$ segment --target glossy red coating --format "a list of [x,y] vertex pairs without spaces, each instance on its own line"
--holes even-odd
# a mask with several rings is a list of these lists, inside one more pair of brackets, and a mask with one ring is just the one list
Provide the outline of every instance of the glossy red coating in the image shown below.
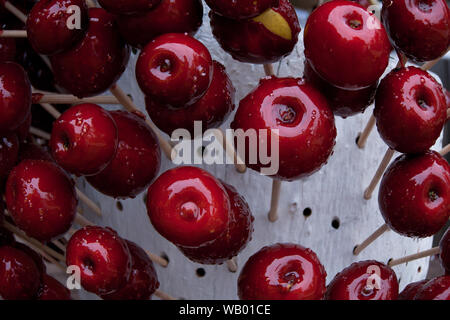
[[0,38],[0,62],[14,61],[15,60],[16,52],[16,40],[13,38]]
[[131,241],[126,240],[133,262],[132,263],[132,268],[129,281],[120,289],[107,295],[102,295],[101,298],[105,300],[149,300],[154,292],[159,288],[159,284],[156,272],[152,262],[144,250]]
[[429,280],[426,279],[408,284],[398,296],[398,300],[413,300],[417,293]]
[[73,181],[57,165],[52,162],[40,160],[24,160],[12,170],[8,178],[5,195],[8,209],[14,221],[19,228],[26,232],[26,234],[39,240],[46,241],[63,234],[69,230],[75,216],[77,204],[77,200]]
[[220,62],[213,61],[214,68],[212,81],[206,93],[195,103],[189,106],[182,108],[171,108],[156,101],[152,98],[147,96],[145,100],[146,102],[146,109],[150,117],[157,127],[170,136],[174,130],[181,128],[187,129],[194,138],[194,121],[201,121],[203,131],[212,128],[219,127],[228,117],[235,107],[234,100],[236,91],[226,72],[225,68]]
[[326,271],[313,251],[300,245],[288,243],[278,244],[264,247],[256,253],[250,257],[244,266],[238,278],[238,295],[241,300],[321,300],[325,292]]
[[415,67],[409,67],[400,69],[395,69],[382,79],[376,93],[374,115],[376,119],[377,127],[379,133],[388,146],[402,153],[414,153],[423,152],[431,147],[439,136],[445,123],[447,107],[445,97],[440,84],[427,72]]
[[298,35],[301,29],[295,10],[288,0],[279,0],[279,7],[272,7],[271,10],[279,14],[288,26],[290,37],[283,37],[271,31],[263,23],[253,20],[257,18],[241,20],[232,20],[215,14],[211,11],[209,15],[212,31],[214,36],[219,43],[221,47],[235,59],[239,61],[260,64],[276,62],[291,53],[298,40]]
[[14,241],[9,244],[9,246],[13,247],[20,250],[32,258],[38,268],[39,271],[42,279],[45,274],[46,274],[46,266],[43,259],[41,255],[31,248],[23,243]]
[[414,300],[450,300],[450,275],[445,275],[447,276],[443,276],[435,278],[426,283],[417,293]]
[[12,62],[0,62],[0,132],[6,132],[15,130],[25,121],[31,111],[31,86],[27,74],[21,66]]
[[112,229],[95,226],[89,226],[81,229],[74,233],[67,245],[66,260],[66,265],[79,267],[81,272],[81,284],[85,290],[100,295],[111,293],[123,287],[129,280],[131,272],[132,260],[128,247],[125,241]]
[[177,33],[173,33],[160,36],[150,42],[141,52],[136,65],[136,79],[142,91],[153,99],[173,107],[181,107],[190,105],[198,101],[206,92],[212,80],[213,74],[213,64],[211,56],[207,48],[199,41],[188,35]]
[[[39,0],[33,7],[28,16],[26,24],[27,37],[34,50],[40,54],[51,55],[70,49],[79,41],[83,38],[87,30],[89,21],[87,4],[84,0]],[[79,27],[74,24],[74,19],[79,19],[80,26]],[[76,10],[71,6],[77,6]]]
[[160,175],[148,189],[147,200],[147,212],[151,222],[157,231],[164,237],[176,245],[194,247],[205,245],[221,236],[228,228],[231,217],[230,211],[231,207],[230,200],[224,187],[218,180],[205,170],[196,167],[182,166],[167,171]]
[[65,111],[54,123],[50,143],[53,157],[60,166],[66,170],[76,175],[93,175],[98,173],[105,168],[111,161],[116,153],[118,142],[118,133],[116,124],[109,112],[97,105],[88,103],[74,106]]
[[440,249],[439,256],[441,263],[441,264],[445,271],[447,275],[450,275],[450,229],[449,227],[441,239],[439,245]]
[[68,289],[56,279],[46,274],[43,279],[41,286],[38,292],[37,300],[72,300],[70,290]]
[[273,7],[277,7],[279,4],[279,0],[242,0],[238,1],[222,0],[206,0],[207,5],[210,7],[213,12],[217,14],[231,19],[240,20],[254,17],[260,14],[267,9]]
[[445,225],[450,216],[450,167],[446,160],[436,152],[428,151],[419,155],[400,155],[386,170],[381,181],[378,198],[379,207],[384,219],[391,229],[403,235],[411,237],[427,237],[433,235]]
[[0,296],[6,300],[29,300],[35,298],[40,285],[40,272],[33,259],[24,252],[8,245],[0,246]]
[[251,239],[253,231],[253,224],[254,218],[246,201],[237,191],[234,187],[221,181],[221,182],[227,193],[230,200],[231,207],[230,222],[226,232],[210,243],[199,247],[192,248],[179,246],[179,249],[191,260],[198,263],[207,264],[220,264],[238,255],[246,246]]
[[124,71],[128,62],[130,52],[129,48],[119,34],[114,20],[114,16],[99,8],[91,8],[89,11],[89,27],[85,36],[76,46],[69,50],[50,57],[52,68],[54,72],[56,83],[69,92],[79,97],[84,97],[97,95],[102,93],[112,86],[119,78]]
[[326,80],[335,86],[345,89],[360,89],[373,85],[382,75],[388,64],[391,48],[387,34],[383,26],[376,16],[357,3],[343,0],[333,0],[322,5],[315,9],[309,17],[306,24],[304,34],[305,55],[317,73]]
[[397,300],[399,289],[398,281],[395,272],[389,267],[375,260],[366,260],[368,261],[355,262],[337,274],[327,287],[327,291],[325,295],[325,300]]
[[203,14],[203,6],[201,0],[162,0],[158,6],[147,12],[134,15],[123,15],[118,17],[117,21],[120,33],[129,44],[136,47],[143,47],[152,40],[158,36],[168,33],[188,33],[192,37],[202,24]]
[[[264,134],[268,143],[267,152],[270,157],[271,143],[270,135],[258,130],[264,129],[271,130],[278,129],[279,143],[279,171],[271,177],[284,180],[295,180],[309,175],[320,169],[327,161],[332,153],[335,144],[336,132],[333,115],[325,98],[312,86],[300,78],[278,78],[273,76],[264,78],[260,81],[259,86],[242,99],[231,126],[233,130],[241,129],[245,132],[252,129],[257,130],[259,141]],[[255,146],[250,149],[249,139],[246,139],[246,158],[241,154],[248,167],[257,171],[266,166],[258,159],[256,164],[250,162],[249,153]],[[235,133],[238,137],[243,134]]]
[[152,9],[158,5],[162,0],[99,0],[99,4],[106,10],[109,12],[122,15],[127,14],[139,13],[141,12],[148,11]]
[[154,133],[141,117],[125,111],[112,111],[110,113],[116,123],[118,130],[118,137],[119,141],[117,151],[113,159],[106,168],[96,175],[87,177],[87,181],[99,191],[114,198],[134,198],[148,186],[159,172],[161,161],[161,153],[158,141]]
[[19,142],[18,137],[16,133],[9,133],[4,135],[0,135],[0,182],[3,183],[14,166],[15,166],[18,159],[19,151]]
[[378,82],[366,88],[355,90],[348,90],[339,88],[332,85],[323,79],[316,73],[307,60],[304,61],[304,76],[305,80],[314,86],[327,98],[330,107],[334,114],[343,118],[361,113],[363,113],[365,110],[374,100]]
[[446,53],[450,44],[450,13],[445,0],[383,0],[382,15],[382,19],[391,40],[395,48],[403,53],[410,59],[417,61],[428,61],[436,59]]

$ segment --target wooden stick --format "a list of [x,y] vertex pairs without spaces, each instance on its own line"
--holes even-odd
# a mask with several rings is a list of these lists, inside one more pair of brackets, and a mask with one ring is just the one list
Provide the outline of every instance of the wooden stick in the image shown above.
[[388,148],[376,172],[369,185],[364,192],[364,199],[368,200],[369,199],[370,199],[375,188],[379,182],[383,174],[390,162],[395,152],[395,150]]
[[357,146],[362,149],[363,148],[364,148],[368,138],[375,124],[376,120],[373,114],[372,114],[369,119],[365,127],[361,133],[358,139]]
[[263,65],[266,76],[270,76],[274,75],[274,71],[273,66],[272,64],[265,64]]
[[151,260],[156,263],[163,267],[167,267],[169,262],[165,259],[159,256],[154,254],[147,250],[145,250],[146,253]]
[[15,226],[10,223],[4,220],[3,225],[6,229],[10,231],[19,237],[45,252],[52,256],[53,257],[61,261],[65,261],[65,260],[64,256],[50,248],[44,245],[40,242],[37,240],[27,236],[24,232]]
[[24,23],[26,23],[27,17],[24,13],[13,5],[8,1],[5,1],[4,6],[7,10],[15,16]]
[[27,36],[27,31],[25,30],[1,30],[0,33],[0,37],[3,38],[26,38]]
[[268,217],[269,221],[274,222],[278,219],[278,206],[280,194],[281,186],[281,181],[276,179],[274,179],[272,183],[272,188],[271,201],[270,210],[268,214]]
[[76,192],[79,199],[89,208],[96,214],[98,215],[96,216],[102,217],[102,212],[99,206],[95,203],[81,191],[77,188],[76,187]]
[[450,152],[450,143],[446,145],[439,153],[443,156],[444,156],[448,153]]
[[162,300],[178,300],[178,299],[173,297],[168,294],[163,292],[160,290],[156,290],[154,294],[154,295]]
[[41,107],[43,107],[45,111],[46,111],[56,119],[60,117],[61,115],[61,113],[54,107],[50,104],[46,103],[40,103]]
[[[109,90],[117,99],[124,107],[127,111],[132,112],[140,112],[128,95],[126,95],[124,91],[115,83]],[[146,117],[146,122],[149,126],[156,134],[160,144],[161,148],[168,159],[172,159],[172,147],[167,140],[163,138],[158,128]]]
[[236,260],[236,258],[234,257],[232,258],[226,262],[227,266],[229,271],[233,273],[237,272],[238,268]]
[[389,228],[387,224],[384,224],[381,226],[372,234],[365,240],[360,244],[354,247],[353,252],[354,255],[358,255],[360,253],[373,242],[380,236],[384,233],[389,230]]
[[50,140],[51,136],[50,134],[46,132],[32,126],[31,126],[29,130],[30,133],[38,137],[46,140]]
[[66,252],[66,247],[58,240],[55,240],[51,241],[55,246],[61,250],[61,251]]
[[[63,271],[66,271],[66,269],[64,265],[59,261],[55,259],[51,256],[42,250],[31,244],[27,242],[27,244],[40,254],[43,257]],[[63,263],[65,263],[64,260]]]
[[427,71],[430,69],[439,62],[442,58],[442,57],[446,55],[449,50],[447,50],[442,56],[434,60],[430,61],[429,61],[425,63],[421,66],[421,69]]
[[218,128],[214,132],[218,135],[218,139],[222,145],[223,148],[230,158],[233,158],[233,162],[237,171],[240,173],[245,173],[247,168],[244,162],[239,156],[232,143],[227,139],[226,135],[222,129]]
[[398,259],[393,259],[389,260],[388,265],[389,266],[395,266],[404,263],[414,260],[434,255],[439,254],[440,249],[439,247],[435,247],[415,254],[408,255]]
[[96,7],[96,3],[95,5],[94,1],[90,0],[86,0],[86,5],[87,3],[88,8],[94,8]]
[[[64,104],[78,104],[82,103],[105,104],[120,104],[116,97],[107,95],[94,96],[94,97],[79,98],[73,95],[69,94],[59,94],[55,93],[51,94],[42,94],[39,92],[34,92],[41,95],[40,97],[35,94],[33,96],[36,100],[33,102],[38,103]],[[38,97],[38,99],[35,98]]]
[[77,211],[75,218],[75,222],[81,226],[83,227],[90,226],[94,226],[95,224],[90,221],[83,216],[78,212]]

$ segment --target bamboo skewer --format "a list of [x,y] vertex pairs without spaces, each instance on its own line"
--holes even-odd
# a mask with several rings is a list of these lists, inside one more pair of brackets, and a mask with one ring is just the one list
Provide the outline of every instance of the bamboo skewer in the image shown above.
[[365,240],[360,244],[354,247],[353,252],[354,255],[358,255],[360,253],[366,248],[380,236],[389,230],[388,224],[384,224],[381,226]]
[[[80,98],[70,94],[47,93],[43,94],[39,92],[35,92],[33,95],[34,102],[37,103],[62,104],[79,104],[83,103],[104,104],[120,104],[116,97],[107,95],[101,95],[92,97]],[[42,96],[38,96],[40,93]]]
[[395,153],[395,150],[388,148],[383,158],[378,167],[376,172],[369,185],[365,190],[364,193],[364,199],[368,200],[369,199],[370,199],[375,188],[379,182],[383,174],[390,162],[392,158]]
[[388,265],[389,266],[394,266],[402,264],[410,261],[415,260],[422,258],[439,254],[440,250],[440,248],[439,247],[435,247],[430,249],[417,253],[402,257],[403,258],[393,259],[389,260]]
[[160,291],[159,289],[154,292],[154,295],[162,300],[179,300],[175,298],[166,293],[161,291],[161,289]]
[[363,148],[364,148],[368,138],[375,124],[376,120],[373,114],[370,117],[368,122],[366,126],[361,133],[359,137],[357,142],[357,146],[362,149]]
[[24,13],[17,8],[8,1],[5,1],[4,3],[4,7],[11,13],[24,23],[26,23],[27,17]]
[[95,203],[81,191],[77,188],[76,189],[76,193],[79,199],[89,208],[98,216],[100,217],[102,216],[102,212],[99,206]]
[[240,157],[235,149],[233,144],[227,139],[226,135],[222,129],[218,128],[215,132],[216,136],[222,145],[223,148],[230,158],[232,158],[236,169],[239,173],[245,173],[247,168],[244,162]]
[[146,253],[152,261],[158,264],[163,267],[167,267],[168,265],[168,261],[162,257],[154,254],[147,250],[145,250]]
[[17,227],[6,221],[3,221],[3,226],[8,230],[24,240],[55,258],[61,261],[65,261],[65,260],[64,256],[50,248],[44,245],[37,240],[27,236],[24,232]]
[[444,156],[448,153],[450,152],[450,143],[446,145],[439,153],[443,156]]
[[238,268],[236,260],[236,258],[234,257],[232,258],[226,262],[227,266],[229,271],[233,273],[237,272]]
[[27,31],[25,30],[1,30],[0,34],[0,38],[26,38],[27,36]]
[[30,133],[38,137],[46,140],[50,140],[51,136],[50,134],[37,128],[31,126],[29,130]]

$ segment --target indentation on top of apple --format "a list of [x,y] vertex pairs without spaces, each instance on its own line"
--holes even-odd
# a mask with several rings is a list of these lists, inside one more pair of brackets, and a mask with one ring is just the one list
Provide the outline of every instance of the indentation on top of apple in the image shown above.
[[89,257],[85,257],[84,259],[83,257],[82,264],[83,272],[89,275],[89,273],[93,274],[95,270],[95,265],[94,261],[90,258]]
[[353,12],[353,13],[345,15],[344,18],[346,22],[347,25],[351,28],[355,30],[359,30],[363,29],[363,20],[362,16],[358,13],[357,12]]
[[425,86],[424,82],[422,85],[415,88],[415,99],[420,108],[424,110],[430,110],[430,108],[435,109],[435,106],[436,102],[433,94],[429,88]]
[[432,11],[433,5],[436,2],[433,0],[416,0],[415,3],[415,4],[419,9],[421,11],[426,13],[430,13]]
[[294,127],[299,124],[302,120],[306,110],[302,102],[297,99],[293,97],[280,97],[273,102],[272,113],[277,125],[282,126],[290,127]]
[[199,218],[201,211],[197,204],[195,202],[190,201],[183,203],[180,207],[180,216],[184,219],[188,221],[195,221]]
[[292,40],[292,31],[289,24],[283,16],[277,12],[271,9],[268,9],[261,14],[252,19],[254,21],[263,24],[266,29],[278,36],[288,41]]
[[64,150],[67,151],[71,148],[71,142],[69,136],[64,132],[63,132],[60,137],[61,141],[61,145]]
[[303,273],[304,273],[301,262],[297,261],[289,261],[278,271],[279,282],[282,286],[284,290],[289,291],[294,287],[295,289],[295,285],[299,283],[303,280]]

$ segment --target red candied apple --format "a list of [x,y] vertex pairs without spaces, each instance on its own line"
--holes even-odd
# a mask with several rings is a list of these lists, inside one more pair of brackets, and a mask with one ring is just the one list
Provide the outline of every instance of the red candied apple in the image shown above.
[[247,203],[243,197],[238,193],[234,187],[221,181],[229,197],[231,206],[231,212],[229,225],[226,232],[213,241],[205,245],[198,247],[179,247],[183,254],[193,261],[198,263],[207,264],[220,264],[238,255],[245,247],[251,239],[253,231],[253,222],[254,218]]
[[214,61],[213,78],[211,83],[205,94],[195,103],[187,107],[181,108],[170,108],[163,104],[156,101],[152,98],[147,96],[145,100],[146,102],[146,109],[150,117],[157,127],[170,136],[174,130],[181,128],[187,129],[193,138],[194,134],[194,121],[202,121],[202,130],[219,127],[228,117],[230,113],[234,110],[235,104],[234,105],[235,89],[227,74],[225,68],[221,63]]
[[228,228],[230,221],[230,212],[231,206],[229,197],[223,185],[218,180],[205,170],[189,166],[182,166],[167,171],[160,175],[148,189],[147,200],[147,212],[151,222],[157,231],[164,237],[176,245],[190,247],[195,247],[207,244],[221,236]]
[[433,235],[445,225],[450,216],[450,166],[444,158],[434,151],[428,151],[424,154],[412,155],[400,155],[386,170],[381,181],[378,198],[379,207],[384,219],[391,229],[403,235],[411,237],[427,237]]
[[60,300],[71,300],[71,294],[69,289],[68,289],[62,284],[54,278],[46,274],[45,274],[42,281],[41,286],[38,292],[37,300],[53,300],[51,301]]
[[6,196],[7,207],[16,225],[30,236],[42,241],[47,241],[68,231],[76,214],[77,200],[73,181],[69,178],[65,172],[52,162],[39,160],[24,160],[11,171],[7,181],[5,197]]
[[141,89],[146,95],[159,102],[174,107],[181,107],[191,105],[200,99],[206,92],[210,85],[213,75],[213,64],[211,56],[208,50],[201,42],[186,34],[173,33],[160,36],[149,43],[141,52],[136,65],[136,79]]
[[450,275],[450,229],[447,229],[447,230],[444,235],[441,239],[439,245],[440,248],[439,255],[442,267],[444,268],[447,275]]
[[305,56],[319,75],[334,86],[344,89],[359,89],[371,86],[379,79],[388,65],[391,48],[387,34],[382,24],[374,14],[370,13],[362,6],[354,2],[342,0],[333,0],[322,5],[312,12],[307,21],[304,33]]
[[130,277],[132,261],[129,250],[125,241],[112,229],[95,226],[88,226],[79,230],[72,236],[67,245],[66,260],[67,266],[76,266],[80,268],[81,284],[85,290],[100,295],[108,294],[118,290],[128,283]]
[[389,267],[377,261],[372,260],[368,260],[354,263],[337,274],[327,287],[327,291],[325,295],[325,299],[330,300],[397,300],[399,289],[398,281],[395,272]]
[[10,246],[20,250],[32,258],[38,268],[39,271],[42,279],[46,272],[46,266],[43,259],[41,255],[34,250],[32,249],[28,246],[22,243],[13,241],[8,245]]
[[242,62],[261,64],[276,62],[291,53],[298,40],[298,35],[301,29],[295,10],[288,0],[279,0],[279,6],[272,7],[261,14],[253,18],[242,20],[234,20],[226,18],[210,12],[211,26],[213,34],[221,47],[235,59]]
[[159,284],[156,272],[152,262],[144,250],[131,241],[126,240],[132,259],[132,267],[129,281],[120,289],[112,293],[106,295],[102,295],[101,298],[105,300],[149,300],[154,292],[159,288]]
[[19,151],[19,141],[18,137],[16,133],[8,133],[0,136],[0,182],[7,178],[12,168],[15,166],[18,159]]
[[69,92],[79,97],[84,97],[97,95],[102,93],[113,85],[118,79],[124,71],[128,62],[130,52],[129,48],[119,34],[114,20],[114,16],[99,8],[91,8],[89,11],[89,27],[87,32],[82,40],[78,42],[76,46],[62,53],[57,54],[50,57],[52,68],[54,72],[56,83]]
[[[33,7],[28,16],[26,24],[27,36],[30,43],[34,50],[40,54],[51,55],[65,51],[73,47],[85,34],[89,24],[88,9],[85,0],[39,0]],[[80,26],[75,24],[75,18],[79,20]],[[74,11],[74,6],[78,7]]]
[[422,287],[415,296],[414,300],[450,300],[450,275],[438,277],[431,280],[424,285]]
[[395,69],[382,79],[376,93],[374,115],[376,119],[378,132],[389,147],[403,153],[416,153],[423,152],[431,147],[439,136],[445,123],[447,107],[445,97],[440,84],[427,72],[415,67],[406,67],[408,68]]
[[429,280],[426,279],[408,284],[398,296],[398,300],[413,300],[417,293]]
[[161,161],[161,153],[158,141],[154,133],[141,117],[135,114],[124,111],[112,111],[110,114],[116,123],[118,131],[118,146],[116,154],[106,168],[96,175],[87,177],[88,182],[100,192],[115,198],[134,198],[148,186],[159,172]]
[[210,7],[213,12],[217,14],[231,19],[240,20],[254,17],[261,14],[267,9],[273,7],[277,7],[279,4],[279,0],[242,0],[238,1],[220,0],[206,0],[207,5]]
[[283,244],[276,244],[264,247],[256,253],[250,257],[244,266],[238,278],[238,295],[241,300],[321,300],[325,292],[326,271],[313,251],[300,245],[287,243]]
[[31,111],[31,86],[27,74],[21,66],[12,62],[0,62],[0,132],[6,132],[15,130],[25,121]]
[[8,245],[0,246],[0,296],[6,300],[30,300],[36,297],[40,284],[40,272],[34,260],[27,254],[21,250]]
[[[264,129],[271,130],[278,129],[279,143],[279,171],[271,177],[283,180],[293,180],[310,175],[319,169],[327,161],[333,150],[335,144],[336,132],[333,115],[325,98],[311,85],[300,78],[278,78],[273,76],[261,79],[259,86],[242,99],[231,126],[233,130],[241,129],[245,132],[253,129],[257,131],[259,141],[265,135],[267,142],[268,156],[275,157],[271,154],[271,138],[268,132],[266,135],[258,130]],[[257,163],[252,163],[250,155],[250,139],[246,139],[245,157],[241,154],[248,167],[259,172],[264,166],[258,159]],[[239,131],[235,135],[240,138]]]
[[354,90],[341,89],[330,84],[324,80],[316,73],[307,60],[304,61],[304,76],[305,80],[316,87],[327,99],[331,109],[335,115],[345,118],[351,116],[364,112],[365,110],[374,100],[378,82],[366,88]]
[[93,175],[98,173],[106,167],[111,161],[116,153],[118,142],[118,136],[116,124],[109,112],[99,106],[94,104],[87,103],[74,106],[65,111],[54,123],[50,143],[53,157],[62,168],[76,175]]
[[203,17],[203,6],[201,0],[162,0],[158,6],[149,11],[133,15],[122,15],[118,17],[117,21],[120,33],[127,42],[134,47],[143,47],[152,40],[158,36],[168,33],[186,33],[193,36],[201,25]]
[[159,4],[162,0],[99,0],[99,4],[106,10],[109,12],[121,15],[125,14],[129,14],[138,13],[151,10]]
[[382,15],[382,19],[387,31],[394,46],[397,50],[403,53],[409,58],[416,61],[428,61],[436,59],[446,53],[450,44],[450,14],[445,0],[397,0],[393,1],[387,0],[383,0]]
[[14,61],[15,60],[16,52],[16,40],[13,38],[0,38],[0,62]]

